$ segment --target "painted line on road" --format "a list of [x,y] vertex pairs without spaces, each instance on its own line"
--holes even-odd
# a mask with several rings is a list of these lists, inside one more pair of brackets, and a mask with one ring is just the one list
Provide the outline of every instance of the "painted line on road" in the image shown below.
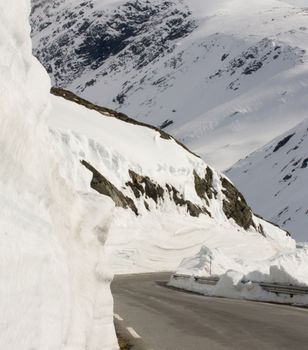
[[127,327],[128,332],[136,339],[141,339],[141,335],[140,337],[137,332],[131,327]]
[[124,321],[122,320],[124,319],[117,314],[114,314],[114,318],[115,318],[120,321]]

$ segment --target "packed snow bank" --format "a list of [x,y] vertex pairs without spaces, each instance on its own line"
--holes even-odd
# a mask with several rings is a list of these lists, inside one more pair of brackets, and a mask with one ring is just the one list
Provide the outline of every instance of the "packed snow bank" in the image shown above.
[[0,137],[0,279],[0,348],[11,350],[29,349],[46,350],[118,349],[113,326],[112,298],[109,286],[112,277],[108,269],[104,247],[113,208],[113,204],[107,199],[92,193],[78,193],[59,174],[59,164],[55,159],[49,140],[49,133],[45,122],[49,112],[49,96],[50,84],[47,74],[31,54],[30,27],[27,20],[30,10],[30,1],[22,0],[0,0],[0,118],[1,122]]
[[[209,296],[214,296],[253,300],[277,302],[284,303],[308,304],[308,296],[303,294],[291,296],[286,294],[277,294],[266,291],[258,284],[261,282],[275,284],[308,287],[308,251],[307,247],[277,254],[268,259],[256,259],[256,256],[251,256],[247,259],[242,259],[242,257],[228,256],[221,248],[211,249],[204,246],[199,253],[191,258],[185,258],[176,271],[176,275],[191,277],[185,278],[173,276],[169,283],[171,286],[200,293]],[[202,277],[215,278],[219,279],[216,285],[199,283],[195,278]]]

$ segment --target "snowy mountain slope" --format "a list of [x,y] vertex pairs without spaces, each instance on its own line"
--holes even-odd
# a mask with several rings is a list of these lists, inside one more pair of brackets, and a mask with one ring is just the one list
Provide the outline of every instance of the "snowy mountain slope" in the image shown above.
[[31,53],[30,27],[28,21],[30,10],[30,1],[22,0],[0,0],[0,119],[1,123],[0,138],[0,299],[0,348],[10,350],[30,349],[45,350],[118,349],[113,324],[113,302],[109,287],[111,278],[105,259],[102,236],[106,236],[108,229],[107,225],[113,206],[107,198],[91,193],[77,193],[59,174],[59,164],[53,153],[46,122],[50,105],[50,81],[48,75]]
[[308,195],[307,191],[308,161],[308,118],[300,124],[274,140],[259,150],[253,153],[233,166],[227,173],[243,192],[247,197],[253,208],[256,212],[287,230],[293,233],[295,238],[299,241],[308,241],[308,235],[307,227],[308,221]]
[[188,0],[178,1],[96,1],[92,0],[81,2],[64,0],[57,2],[44,2],[37,0],[33,2],[32,20],[34,52],[48,70],[55,85],[67,88],[93,102],[121,111],[138,119],[157,126],[162,126],[215,167],[225,169],[238,160],[302,121],[308,106],[307,98],[308,70],[306,50],[308,46],[307,9],[298,7],[306,4],[289,1],[268,0],[247,2],[243,0],[215,1]]
[[[202,160],[166,134],[150,126],[141,125],[122,114],[94,105],[65,90],[53,89],[52,106],[49,123],[55,151],[62,164],[60,173],[80,191],[89,191],[90,183],[94,190],[112,198],[117,207],[110,225],[109,235],[106,248],[115,271],[120,273],[173,270],[184,257],[196,253],[204,243],[214,247],[218,246],[231,256],[238,255],[252,259],[267,258],[279,252],[295,248],[295,243],[286,233],[254,216],[244,198],[224,176],[205,164]],[[260,247],[260,254],[251,254],[254,246]]]

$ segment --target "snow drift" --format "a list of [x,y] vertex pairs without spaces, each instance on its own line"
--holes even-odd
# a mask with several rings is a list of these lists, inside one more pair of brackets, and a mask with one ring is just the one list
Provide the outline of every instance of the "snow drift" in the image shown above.
[[27,349],[59,349],[82,350],[86,348],[94,350],[117,348],[113,324],[112,299],[109,287],[111,276],[105,263],[104,242],[107,237],[109,220],[114,205],[107,199],[92,193],[79,193],[60,175],[59,164],[54,155],[46,122],[50,108],[50,82],[47,74],[31,53],[30,28],[28,21],[30,10],[30,1],[13,0],[13,1],[0,0],[0,75],[1,79],[0,98],[0,118],[1,122],[0,139],[1,150],[0,183],[0,348],[12,350]]

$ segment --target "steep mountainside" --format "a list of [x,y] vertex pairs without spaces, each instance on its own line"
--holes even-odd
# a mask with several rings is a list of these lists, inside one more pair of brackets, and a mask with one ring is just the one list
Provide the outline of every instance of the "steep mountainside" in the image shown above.
[[140,123],[129,118],[125,115],[90,103],[65,90],[53,89],[52,109],[49,121],[51,135],[56,153],[61,162],[61,173],[78,191],[85,192],[94,191],[111,198],[116,206],[113,219],[110,224],[109,236],[106,245],[114,270],[118,272],[131,272],[173,270],[184,256],[196,253],[200,246],[206,243],[213,247],[224,247],[233,254],[251,255],[251,247],[259,246],[261,252],[258,258],[271,256],[277,252],[294,246],[294,242],[286,233],[254,216],[244,198],[227,178],[210,167],[202,160],[161,130]]
[[269,0],[256,1],[234,0],[184,0],[178,1],[116,0],[89,0],[81,2],[74,0],[45,1],[33,0],[32,21],[32,34],[35,54],[48,70],[54,85],[66,88],[91,101],[125,113],[138,119],[166,129],[216,168],[225,169],[241,158],[297,124],[305,118],[308,105],[307,95],[308,77],[307,51],[308,46],[307,9],[303,8],[305,1]]
[[238,186],[245,194],[255,211],[271,221],[292,232],[297,240],[302,241],[308,241],[308,189],[307,185],[308,173],[308,118],[306,120],[293,129],[280,136],[264,147],[248,156],[246,159],[240,161],[230,169],[227,173]]

